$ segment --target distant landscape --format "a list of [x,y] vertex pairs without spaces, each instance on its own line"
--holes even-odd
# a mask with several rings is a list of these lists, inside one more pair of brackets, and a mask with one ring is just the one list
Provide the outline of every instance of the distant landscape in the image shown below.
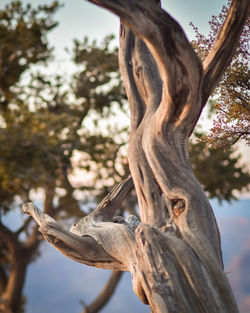
[[[83,308],[83,303],[89,304],[95,297],[102,288],[104,283],[110,275],[109,271],[106,271],[88,267],[77,263],[65,257],[47,243],[43,243],[41,250],[41,254],[34,263],[31,264],[29,268],[24,292],[27,300],[26,313],[42,313],[46,312],[61,313],[80,313]],[[250,312],[250,209],[250,199],[243,199],[232,203],[222,202],[221,206],[216,200],[211,201],[215,212],[221,233],[223,254],[224,258],[225,271],[231,284],[240,309],[240,313],[246,313]],[[134,294],[132,288],[130,275],[126,272],[113,297],[106,307],[102,311],[103,313],[150,312],[150,308],[140,303],[140,302]]]
[[223,202],[222,207],[217,207],[216,202],[214,204],[215,211],[221,234],[222,242],[222,247],[224,259],[225,271],[231,284],[235,296],[241,313],[250,313],[250,200],[245,199],[243,200],[237,201],[230,204]]

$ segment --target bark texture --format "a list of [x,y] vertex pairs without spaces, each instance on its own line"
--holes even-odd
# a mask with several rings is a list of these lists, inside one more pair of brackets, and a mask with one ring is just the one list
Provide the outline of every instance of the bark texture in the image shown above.
[[[188,159],[188,139],[196,124],[207,99],[232,58],[235,47],[249,10],[249,0],[233,0],[227,19],[210,53],[202,65],[179,24],[166,12],[162,9],[157,0],[96,0],[91,2],[110,10],[121,18],[120,46],[119,63],[130,105],[131,115],[131,132],[128,155],[132,178],[117,186],[98,207],[95,211],[72,227],[71,231],[65,230],[53,220],[43,214],[31,204],[25,206],[25,211],[36,219],[45,238],[63,253],[77,261],[94,266],[119,270],[127,270],[131,272],[134,291],[143,302],[150,305],[152,312],[215,313],[238,312],[234,298],[223,268],[219,234],[216,221],[208,199],[194,175]],[[114,217],[116,210],[132,188],[133,181],[137,194],[142,225],[132,215],[127,221],[119,217]]]

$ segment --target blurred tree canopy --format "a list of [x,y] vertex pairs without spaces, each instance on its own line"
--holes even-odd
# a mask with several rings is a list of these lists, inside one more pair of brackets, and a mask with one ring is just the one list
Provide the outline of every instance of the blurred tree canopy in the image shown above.
[[[44,211],[58,218],[83,217],[111,187],[128,176],[129,172],[125,146],[128,140],[128,126],[120,121],[128,115],[128,106],[119,71],[117,59],[118,49],[112,45],[113,36],[107,36],[100,45],[96,41],[90,42],[87,37],[80,41],[75,39],[71,58],[78,68],[72,77],[66,77],[62,74],[48,75],[41,71],[34,71],[31,65],[40,63],[47,65],[52,58],[53,48],[49,46],[47,34],[58,25],[53,16],[60,6],[58,2],[33,8],[30,4],[23,5],[21,1],[13,1],[0,12],[0,198],[0,308],[9,309],[14,313],[23,312],[25,300],[22,293],[27,267],[37,255],[41,237],[28,217],[18,229],[8,228],[4,222],[10,211],[21,208],[22,203],[32,200],[37,196],[42,199]],[[210,149],[204,152],[205,144],[194,140],[190,146],[190,154],[195,173],[210,197],[228,200],[234,198],[233,190],[241,191],[249,181],[249,176],[238,162],[240,157],[235,157],[232,151]],[[216,93],[219,102],[223,103],[221,90],[227,86],[227,79],[225,87],[221,81]],[[230,76],[237,92],[237,76]],[[126,202],[126,208],[132,210],[132,205]],[[24,73],[28,74],[27,79],[22,79]],[[40,191],[35,196],[33,191]],[[197,134],[198,139],[202,136]]]
[[1,61],[0,66],[0,105],[4,110],[13,96],[13,92],[12,89],[19,80],[24,71],[32,65],[40,61],[45,61],[51,56],[51,48],[48,47],[47,34],[52,29],[57,26],[57,22],[53,21],[53,15],[59,7],[58,2],[54,2],[50,5],[46,5],[40,6],[36,9],[32,8],[30,4],[23,6],[21,1],[15,1],[7,5],[5,9],[0,11],[0,57]]
[[250,182],[250,178],[249,174],[245,168],[245,166],[240,165],[241,154],[235,149],[220,149],[212,147],[207,147],[203,137],[205,137],[203,133],[195,132],[195,139],[190,146],[190,159],[195,175],[203,186],[205,191],[207,192],[210,198],[216,198],[220,201],[225,200],[229,201],[236,198],[235,191],[245,191]]
[[[127,137],[127,130],[114,125],[110,126],[108,119],[112,117],[117,109],[126,106],[125,95],[121,85],[121,79],[116,69],[117,48],[110,48],[112,36],[106,37],[99,48],[95,42],[89,43],[86,37],[82,43],[75,41],[73,55],[74,62],[78,64],[80,69],[71,79],[70,84],[63,75],[48,75],[40,71],[34,71],[31,65],[40,63],[47,64],[52,57],[52,51],[47,40],[47,35],[57,24],[52,17],[59,7],[57,1],[48,6],[40,6],[34,9],[29,4],[25,6],[19,1],[14,1],[0,12],[0,144],[1,148],[0,157],[0,245],[1,249],[0,282],[0,306],[13,312],[22,312],[24,301],[22,292],[27,266],[36,257],[41,237],[29,218],[25,219],[19,229],[8,228],[4,222],[10,211],[21,208],[21,203],[32,200],[32,193],[38,190],[45,211],[60,218],[81,217],[85,214],[78,200],[81,193],[82,204],[88,203],[87,212],[94,204],[94,199],[127,175],[128,166],[120,150],[124,141],[119,136]],[[82,169],[86,172],[78,182],[74,183],[74,172]],[[94,114],[94,123],[84,121]],[[28,74],[26,79],[21,80],[24,73]],[[107,121],[105,126],[100,124],[102,120]]]

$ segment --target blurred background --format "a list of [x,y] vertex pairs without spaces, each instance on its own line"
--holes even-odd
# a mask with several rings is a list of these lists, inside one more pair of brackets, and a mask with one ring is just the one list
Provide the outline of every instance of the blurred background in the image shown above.
[[[46,212],[67,226],[90,212],[115,184],[129,176],[127,157],[127,144],[129,136],[129,109],[117,62],[119,39],[119,19],[107,12],[82,0],[56,2],[44,0],[20,1],[0,0],[0,312],[12,313],[69,312],[98,312],[91,305],[106,285],[114,284],[111,292],[101,296],[101,306],[108,302],[101,312],[150,312],[149,308],[141,304],[133,292],[130,275],[126,273],[121,276],[73,262],[65,257],[43,240],[32,220],[21,212],[22,203],[33,201]],[[249,69],[247,59],[249,55],[249,23],[242,34],[239,46],[230,66],[213,94],[190,141],[190,159],[195,173],[211,200],[221,233],[225,269],[242,313],[250,312],[250,249],[249,144]],[[205,58],[226,16],[229,2],[221,0],[201,1],[168,0],[162,2],[163,7],[181,24],[200,57]],[[137,214],[136,198],[133,192],[116,214]]]

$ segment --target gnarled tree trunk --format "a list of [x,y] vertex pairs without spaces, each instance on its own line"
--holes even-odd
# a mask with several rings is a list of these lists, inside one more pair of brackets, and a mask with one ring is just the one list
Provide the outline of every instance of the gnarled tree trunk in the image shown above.
[[[236,304],[223,268],[218,228],[209,202],[191,168],[188,158],[188,140],[198,120],[205,103],[230,61],[249,9],[249,2],[245,0],[233,0],[228,17],[210,53],[203,64],[194,51],[178,23],[166,12],[162,10],[157,0],[96,0],[90,1],[110,10],[121,17],[120,48],[119,62],[131,110],[131,133],[128,156],[132,178],[117,186],[98,207],[95,211],[72,227],[71,231],[66,230],[29,203],[23,209],[36,219],[45,238],[64,254],[80,262],[97,267],[131,271],[134,291],[145,304],[149,303],[152,312],[219,313],[238,312]],[[116,209],[132,187],[133,181],[137,194],[142,225],[138,225],[132,216],[127,222],[114,216]]]

